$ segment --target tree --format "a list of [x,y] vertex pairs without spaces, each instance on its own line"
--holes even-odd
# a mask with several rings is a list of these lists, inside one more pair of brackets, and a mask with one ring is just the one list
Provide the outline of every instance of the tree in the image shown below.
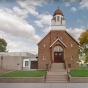
[[86,60],[84,61],[88,62],[88,29],[80,35],[79,39],[80,43],[79,41],[80,45],[79,47],[80,49],[80,55],[85,54],[86,58]]
[[2,38],[0,38],[0,52],[5,52],[6,50],[7,42]]

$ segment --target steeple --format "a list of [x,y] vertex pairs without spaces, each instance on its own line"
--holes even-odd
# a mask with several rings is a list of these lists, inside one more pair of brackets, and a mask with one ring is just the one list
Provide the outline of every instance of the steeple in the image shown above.
[[54,12],[53,17],[51,21],[51,30],[65,30],[65,19],[63,13],[58,6],[58,9]]

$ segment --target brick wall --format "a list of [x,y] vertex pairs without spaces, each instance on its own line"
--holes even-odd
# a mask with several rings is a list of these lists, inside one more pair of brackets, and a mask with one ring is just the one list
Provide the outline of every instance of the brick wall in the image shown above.
[[[58,44],[62,46],[64,50],[64,60],[68,63],[66,64],[71,64],[72,69],[73,68],[77,68],[78,66],[76,62],[78,61],[78,43],[64,30],[59,30],[57,31],[53,30],[49,32],[46,36],[46,38],[45,36],[41,42],[40,40],[40,43],[38,45],[38,68],[41,69],[45,69],[45,65],[50,62],[50,60],[51,58],[54,62],[54,50],[53,52],[54,46]],[[55,42],[55,43],[50,49],[50,45],[58,38],[68,47],[66,47],[59,41]],[[44,54],[46,57],[46,58],[44,61],[43,58]],[[44,47],[44,44],[46,44],[46,47]],[[73,47],[71,47],[71,44],[73,44]],[[73,61],[71,58],[73,55]]]

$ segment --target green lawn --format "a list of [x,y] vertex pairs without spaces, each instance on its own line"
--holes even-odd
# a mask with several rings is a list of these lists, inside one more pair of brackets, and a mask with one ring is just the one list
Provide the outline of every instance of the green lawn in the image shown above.
[[78,69],[71,69],[69,73],[72,77],[88,77],[88,68],[82,68]]
[[6,74],[0,75],[0,77],[43,77],[45,74],[45,70],[37,70],[35,71],[17,71],[11,72]]

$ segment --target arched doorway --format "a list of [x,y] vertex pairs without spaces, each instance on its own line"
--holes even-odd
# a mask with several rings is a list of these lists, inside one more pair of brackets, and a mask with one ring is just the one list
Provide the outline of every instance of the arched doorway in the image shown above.
[[63,63],[63,49],[60,45],[56,45],[54,48],[54,63]]

